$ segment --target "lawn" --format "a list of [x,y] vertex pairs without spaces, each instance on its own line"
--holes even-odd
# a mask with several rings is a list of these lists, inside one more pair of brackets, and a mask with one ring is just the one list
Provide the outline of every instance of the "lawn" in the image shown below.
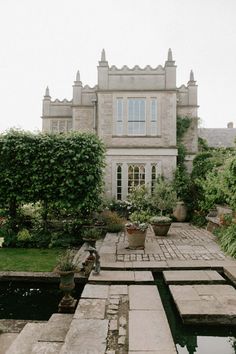
[[8,248],[0,248],[0,271],[25,271],[44,272],[53,271],[57,263],[57,259],[62,250],[56,249],[38,249]]

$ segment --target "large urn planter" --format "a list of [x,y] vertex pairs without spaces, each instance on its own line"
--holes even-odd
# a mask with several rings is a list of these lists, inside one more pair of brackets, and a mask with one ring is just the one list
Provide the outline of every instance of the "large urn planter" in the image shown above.
[[144,249],[145,247],[145,242],[147,231],[147,229],[143,230],[131,227],[126,227],[127,236],[130,250],[131,249]]
[[151,225],[155,234],[155,236],[165,236],[168,234],[171,224],[172,220],[168,217],[162,216],[160,217],[152,217],[150,220]]
[[182,201],[178,201],[176,204],[176,206],[173,211],[173,214],[177,221],[180,222],[184,222],[186,220],[187,214],[187,208],[184,202]]
[[62,299],[59,304],[59,312],[64,313],[74,313],[77,302],[71,295],[72,290],[75,288],[74,275],[74,271],[61,271],[59,272],[60,276],[60,281],[59,288],[63,291],[64,295]]

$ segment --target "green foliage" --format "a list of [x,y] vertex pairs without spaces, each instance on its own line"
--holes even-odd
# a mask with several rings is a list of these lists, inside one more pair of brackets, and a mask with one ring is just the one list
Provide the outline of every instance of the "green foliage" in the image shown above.
[[56,270],[64,272],[69,271],[78,271],[78,265],[75,259],[75,252],[70,249],[67,249],[65,253],[64,251],[58,258],[58,262],[56,268]]
[[177,166],[176,170],[174,174],[174,179],[173,183],[175,190],[176,190],[178,199],[183,201],[187,203],[189,203],[190,188],[190,178],[189,174],[185,165],[185,160],[187,152],[187,150],[185,146],[182,142],[183,139],[185,134],[189,128],[191,124],[191,118],[187,117],[177,117],[177,143],[178,151],[177,162]]
[[[99,207],[101,200],[101,194],[103,186],[104,147],[100,140],[94,134],[77,133],[65,134],[34,134],[11,130],[7,133],[0,136],[0,207],[6,210],[11,220],[10,229],[16,234],[23,228],[33,228],[36,219],[39,225],[41,219],[45,233],[50,227],[48,222],[49,216],[57,211],[64,210],[64,214],[75,214],[79,224],[85,221],[85,216],[90,214]],[[69,222],[65,227],[66,231],[76,227]]]
[[170,217],[164,216],[154,216],[150,218],[150,223],[153,224],[167,224],[171,223],[172,219]]
[[130,216],[130,220],[134,223],[140,223],[138,224],[148,223],[150,218],[150,214],[146,211],[137,211],[133,212]]
[[101,238],[102,233],[100,229],[97,227],[87,227],[89,228],[84,228],[82,232],[82,237],[85,239],[97,240]]
[[220,245],[223,251],[229,255],[235,258],[236,258],[236,224],[232,224],[229,226],[217,228],[214,232],[217,236],[219,240]]
[[155,184],[151,200],[152,207],[152,211],[156,213],[157,213],[159,210],[162,216],[163,212],[163,211],[168,212],[170,210],[172,210],[175,205],[177,201],[177,195],[171,183],[167,181],[162,178],[158,178]]
[[191,118],[187,117],[182,117],[178,116],[177,119],[176,126],[177,124],[177,143],[181,142],[185,134],[189,128],[191,124]]
[[192,224],[198,227],[204,227],[206,224],[206,217],[205,213],[195,211],[192,216],[191,221]]
[[200,137],[198,137],[198,151],[202,152],[204,151],[208,151],[210,149],[208,145],[206,140]]
[[112,224],[108,224],[106,228],[107,232],[112,233],[116,233],[120,232],[124,230],[124,224],[114,224],[110,223]]
[[109,209],[109,210],[117,212],[120,217],[128,219],[126,218],[128,218],[132,205],[131,207],[131,202],[127,200],[121,201],[123,200],[117,200],[114,198],[110,200],[109,201],[108,199],[104,206],[104,207]]
[[138,211],[142,211],[149,210],[151,205],[150,204],[150,197],[151,197],[149,188],[147,186],[143,185],[139,185],[137,186],[133,186],[131,189],[127,199],[131,206],[131,212]]
[[26,242],[26,244],[31,241],[32,238],[29,231],[26,229],[22,229],[24,230],[19,231],[17,235],[17,241],[20,243],[25,244]]

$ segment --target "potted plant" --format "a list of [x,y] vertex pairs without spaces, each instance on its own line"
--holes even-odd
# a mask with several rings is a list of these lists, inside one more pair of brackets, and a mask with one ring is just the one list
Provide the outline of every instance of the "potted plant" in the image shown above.
[[75,286],[74,277],[74,273],[79,271],[79,269],[75,260],[75,255],[73,251],[69,249],[67,251],[58,258],[58,263],[55,270],[60,276],[60,283],[59,288],[63,291],[64,295],[59,305],[59,312],[73,312],[77,301],[70,295]]
[[83,229],[83,240],[88,243],[91,247],[95,247],[96,241],[101,238],[101,230],[95,227],[88,227]]
[[169,217],[163,215],[163,214],[173,210],[173,207],[176,205],[177,197],[176,193],[171,183],[167,181],[162,178],[158,178],[155,186],[153,192],[151,199],[151,203],[154,211],[158,211],[156,212],[161,214],[153,217],[150,221],[151,225],[155,225],[155,235],[161,236],[165,236],[168,232],[172,221]]
[[164,216],[154,216],[150,218],[150,223],[156,236],[166,236],[168,233],[169,229],[171,225],[172,220],[170,217]]
[[129,247],[131,249],[138,249],[136,248],[143,249],[145,246],[145,240],[148,227],[149,226],[148,221],[150,217],[147,212],[141,211],[135,211],[137,212],[133,212],[130,216],[130,222],[125,225],[127,237],[128,237]]

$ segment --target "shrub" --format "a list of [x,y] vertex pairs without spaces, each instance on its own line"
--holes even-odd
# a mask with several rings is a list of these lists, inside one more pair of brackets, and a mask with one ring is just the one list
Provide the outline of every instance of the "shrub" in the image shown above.
[[116,212],[108,211],[110,210],[105,210],[100,214],[100,218],[106,225],[115,224],[122,224],[123,220]]
[[113,200],[109,200],[105,203],[105,207],[112,211],[118,212],[117,213],[120,217],[125,218],[127,219],[131,210],[131,202],[127,200],[121,201],[123,200],[121,200],[111,199]]
[[175,191],[171,183],[167,181],[162,178],[158,178],[155,185],[151,199],[152,209],[157,214],[159,210],[162,216],[164,210],[166,213],[167,211],[172,210],[175,205],[177,201],[177,196]]
[[139,185],[141,186],[135,186],[130,189],[130,192],[127,199],[131,206],[131,209],[130,209],[132,213],[136,211],[149,211],[151,207],[150,200],[151,195],[148,187],[144,185]]
[[108,224],[106,228],[107,232],[112,233],[116,233],[120,232],[124,230],[124,224]]
[[82,231],[82,235],[83,239],[86,239],[97,240],[101,238],[102,232],[99,228],[94,227],[90,227],[88,228],[84,228]]
[[236,258],[236,224],[232,224],[229,226],[221,227],[215,230],[214,233],[215,234],[216,234],[219,240],[220,245],[223,251],[229,255],[235,258]]

